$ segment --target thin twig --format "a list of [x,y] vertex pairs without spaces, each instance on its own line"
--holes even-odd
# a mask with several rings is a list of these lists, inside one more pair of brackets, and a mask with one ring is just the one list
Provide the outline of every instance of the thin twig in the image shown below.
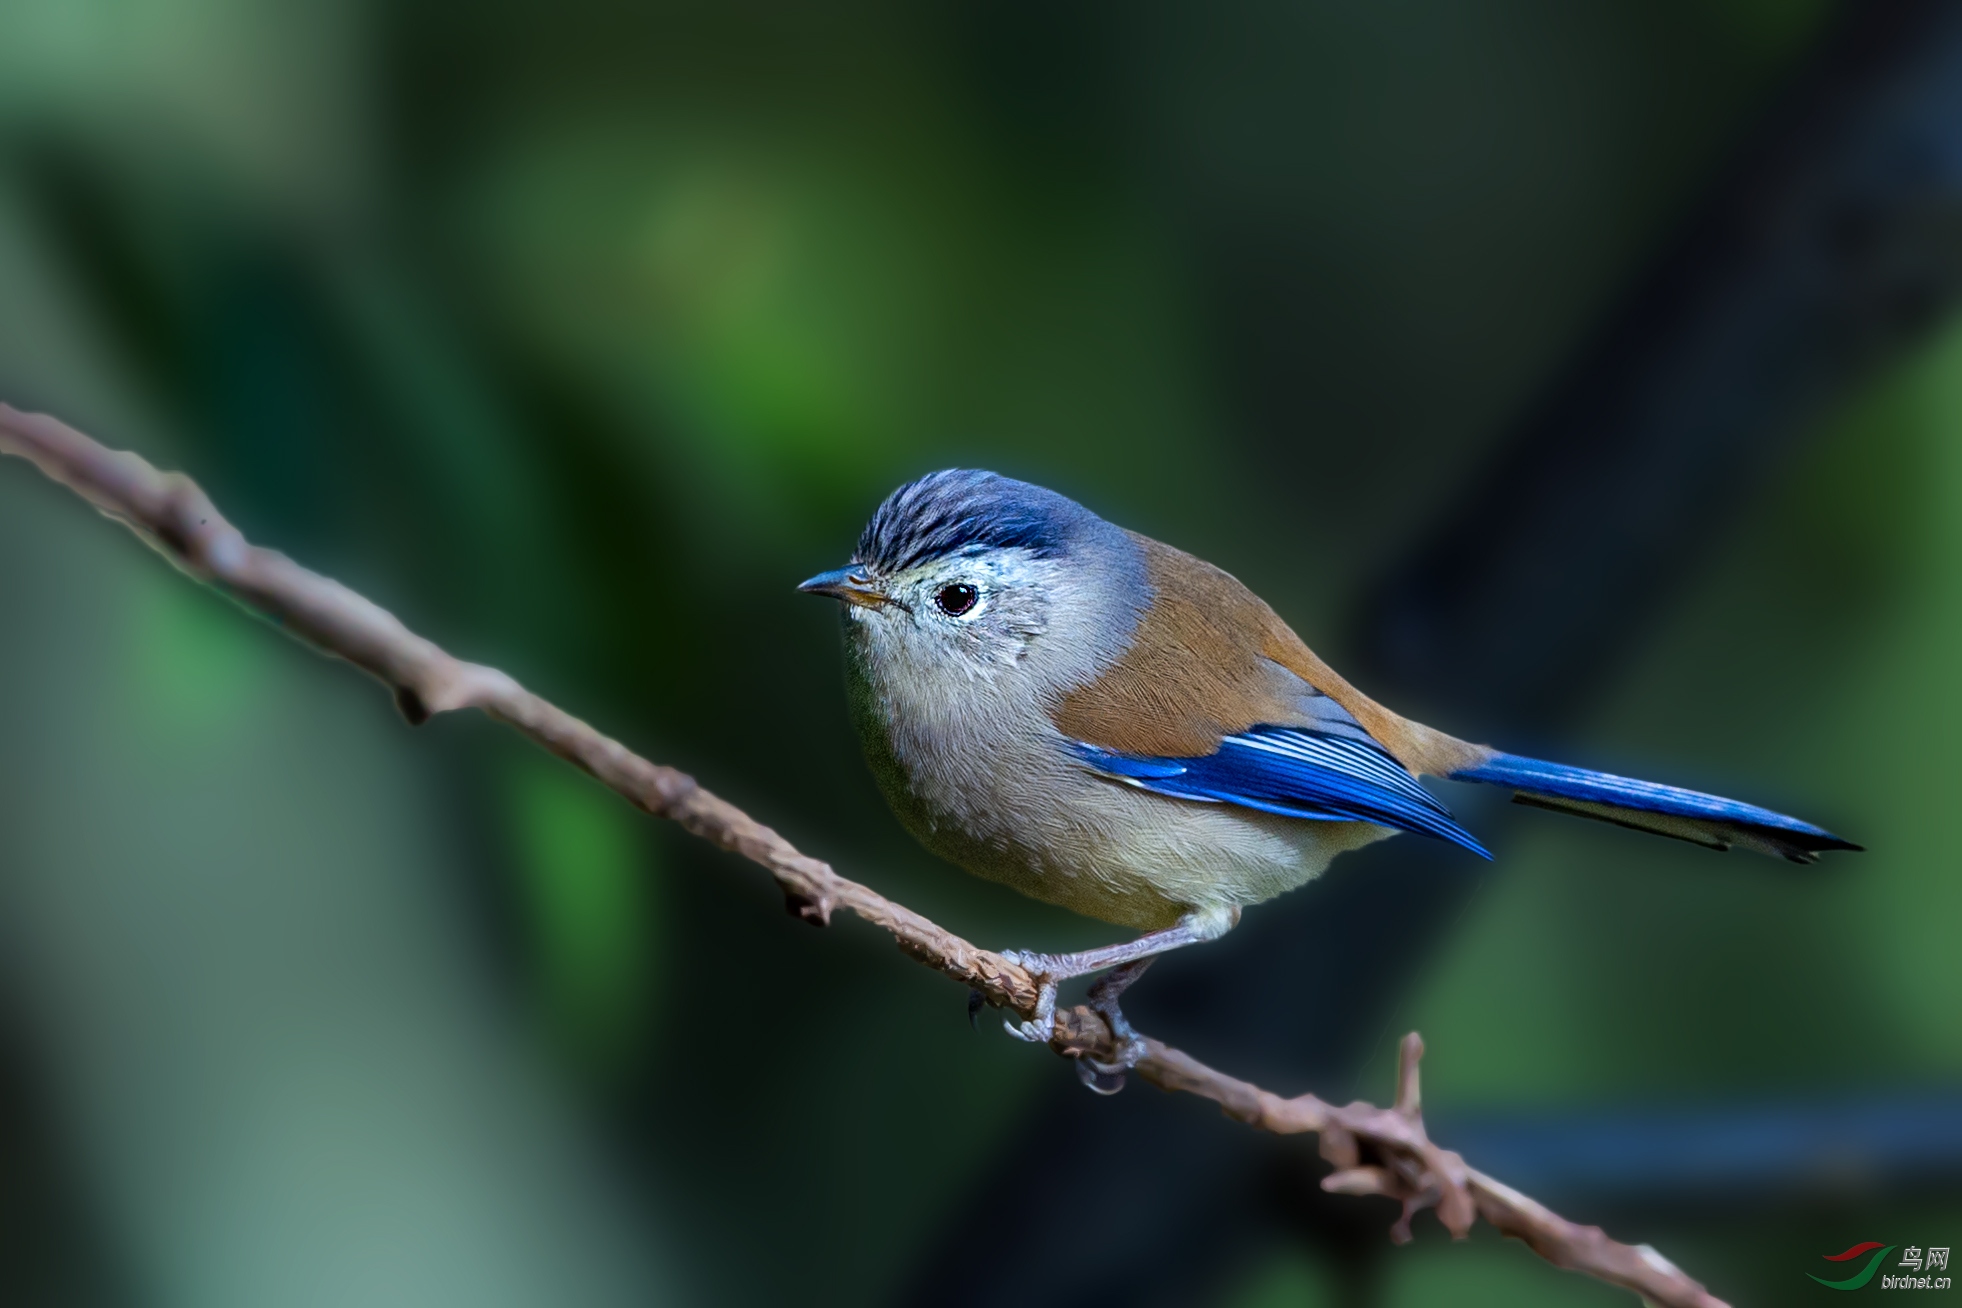
[[[0,453],[18,455],[132,530],[181,570],[235,598],[313,648],[351,663],[383,683],[411,723],[463,708],[477,708],[588,773],[635,805],[768,869],[796,915],[820,927],[842,908],[889,932],[903,951],[1027,1019],[1033,1018],[1039,989],[1029,972],[838,873],[675,769],[652,763],[489,667],[456,659],[362,596],[274,551],[249,544],[187,476],[160,472],[136,454],[112,451],[49,416],[25,414],[0,403]],[[1472,1168],[1428,1139],[1422,1118],[1419,1072],[1423,1043],[1414,1032],[1403,1041],[1395,1106],[1386,1110],[1359,1101],[1340,1108],[1306,1094],[1288,1100],[1213,1069],[1148,1037],[1137,1073],[1161,1088],[1206,1097],[1249,1126],[1278,1134],[1319,1133],[1321,1154],[1335,1169],[1321,1184],[1332,1193],[1387,1195],[1403,1204],[1391,1238],[1408,1242],[1412,1216],[1430,1207],[1454,1237],[1463,1238],[1478,1216],[1555,1264],[1624,1287],[1665,1308],[1726,1308],[1654,1249],[1619,1244],[1597,1228],[1578,1225]],[[1084,1006],[1057,1013],[1051,1047],[1065,1057],[1114,1058],[1115,1042],[1103,1018]]]

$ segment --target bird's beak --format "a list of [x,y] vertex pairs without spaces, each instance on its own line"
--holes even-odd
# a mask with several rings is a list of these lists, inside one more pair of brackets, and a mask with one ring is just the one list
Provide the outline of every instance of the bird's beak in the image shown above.
[[798,589],[803,592],[833,597],[858,607],[877,608],[891,602],[867,575],[855,568],[843,568],[819,574],[800,584]]

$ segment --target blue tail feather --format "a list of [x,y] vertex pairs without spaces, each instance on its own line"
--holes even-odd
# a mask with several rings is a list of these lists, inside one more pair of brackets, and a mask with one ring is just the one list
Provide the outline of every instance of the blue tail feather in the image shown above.
[[1508,786],[1515,790],[1515,802],[1572,813],[1723,849],[1738,844],[1799,862],[1813,862],[1821,850],[1861,848],[1818,826],[1756,806],[1708,794],[1520,756],[1499,753],[1479,765],[1450,774],[1453,780]]

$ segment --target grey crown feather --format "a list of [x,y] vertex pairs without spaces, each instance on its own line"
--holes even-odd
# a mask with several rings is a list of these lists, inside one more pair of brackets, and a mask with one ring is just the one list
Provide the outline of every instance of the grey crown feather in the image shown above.
[[926,475],[895,490],[880,506],[862,533],[853,560],[890,576],[929,561],[977,548],[1023,548],[1042,558],[1064,553],[1074,532],[1095,517],[1086,509],[1054,491],[985,471],[951,468]]

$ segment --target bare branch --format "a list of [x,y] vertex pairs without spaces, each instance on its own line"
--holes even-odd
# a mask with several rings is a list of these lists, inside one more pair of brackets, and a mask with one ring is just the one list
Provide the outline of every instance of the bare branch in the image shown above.
[[[988,1003],[1033,1019],[1039,987],[1027,971],[832,870],[677,770],[654,764],[489,667],[456,659],[362,596],[274,551],[249,544],[187,476],[160,472],[134,453],[112,451],[49,416],[25,414],[0,403],[0,452],[25,459],[137,534],[183,572],[221,590],[319,651],[351,663],[386,685],[411,723],[463,708],[479,709],[594,777],[641,809],[766,868],[781,888],[791,912],[820,927],[842,908],[887,931],[905,953],[981,993]],[[1306,1094],[1288,1100],[1225,1074],[1153,1039],[1136,1071],[1161,1089],[1211,1098],[1231,1117],[1273,1134],[1319,1133],[1321,1154],[1335,1169],[1321,1184],[1332,1193],[1384,1195],[1402,1204],[1391,1238],[1407,1242],[1413,1215],[1430,1207],[1454,1237],[1463,1238],[1479,1216],[1553,1263],[1626,1288],[1665,1308],[1726,1308],[1651,1247],[1621,1245],[1597,1228],[1578,1226],[1473,1168],[1427,1139],[1418,1077],[1423,1041],[1413,1032],[1402,1043],[1395,1106],[1386,1110],[1359,1101],[1340,1108]],[[1051,1047],[1065,1057],[1111,1060],[1118,1051],[1105,1019],[1085,1006],[1057,1013]]]

